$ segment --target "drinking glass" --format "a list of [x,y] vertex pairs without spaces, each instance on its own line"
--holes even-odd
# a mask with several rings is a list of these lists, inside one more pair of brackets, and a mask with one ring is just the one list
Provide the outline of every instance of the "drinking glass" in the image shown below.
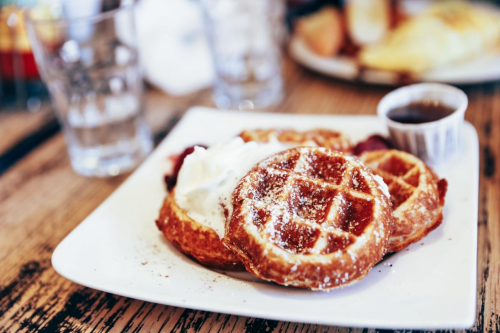
[[216,75],[213,97],[218,108],[236,108],[245,109],[262,108],[279,103],[283,94],[283,83],[281,73],[281,43],[284,33],[284,0],[201,0],[204,13],[207,33],[215,67]]
[[46,8],[34,7],[26,12],[26,21],[31,44],[40,73],[48,88],[58,117],[61,123],[73,168],[77,173],[87,176],[103,177],[114,176],[130,170],[139,164],[151,150],[153,146],[151,134],[143,114],[143,81],[138,59],[137,44],[135,32],[133,6],[126,6],[91,16],[66,18],[62,15],[57,18],[47,19]]

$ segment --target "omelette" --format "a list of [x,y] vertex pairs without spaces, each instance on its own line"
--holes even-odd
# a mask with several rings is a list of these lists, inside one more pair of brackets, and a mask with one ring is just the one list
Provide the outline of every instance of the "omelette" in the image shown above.
[[360,51],[359,58],[360,64],[368,68],[400,72],[417,73],[449,65],[473,58],[498,47],[500,43],[500,15],[496,12],[460,1],[441,1],[431,6],[428,10],[421,14],[410,18],[399,26],[386,37],[382,42],[366,46]]

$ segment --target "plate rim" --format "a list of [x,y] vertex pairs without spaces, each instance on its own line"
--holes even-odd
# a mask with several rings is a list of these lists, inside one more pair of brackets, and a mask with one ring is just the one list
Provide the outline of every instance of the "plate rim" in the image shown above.
[[[401,82],[398,81],[396,72],[373,69],[367,69],[363,72],[370,75],[367,79],[365,75],[359,75],[359,68],[356,64],[355,59],[347,56],[337,55],[333,57],[322,57],[312,52],[298,36],[292,35],[287,48],[291,58],[301,65],[315,72],[334,78],[350,82],[361,82],[367,84],[379,86],[400,86]],[[417,73],[410,83],[440,83],[456,85],[471,85],[495,82],[500,80],[500,72],[494,75],[470,77],[464,77],[452,79],[432,79],[432,77],[438,69],[435,69],[418,74]],[[454,65],[458,66],[471,63],[471,60],[467,60],[460,63],[452,64],[444,70],[449,69]],[[351,72],[347,74],[333,68],[343,66],[345,70]],[[490,55],[495,54],[500,61],[500,52],[486,52],[485,55]],[[330,70],[320,64],[329,62]],[[481,58],[471,59],[476,61]],[[344,66],[339,62],[345,62]],[[347,66],[354,67],[349,69]]]

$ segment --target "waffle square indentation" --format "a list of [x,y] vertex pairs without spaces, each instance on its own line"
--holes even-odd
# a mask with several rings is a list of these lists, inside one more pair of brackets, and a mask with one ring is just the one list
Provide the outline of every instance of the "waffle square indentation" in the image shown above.
[[337,220],[335,224],[343,230],[358,236],[362,234],[365,228],[372,220],[374,212],[374,201],[356,197],[349,193],[344,193],[341,200],[337,200],[341,203],[338,210]]
[[303,219],[321,222],[325,220],[327,216],[337,191],[338,190],[326,186],[322,187],[315,183],[300,179],[296,179],[291,186],[292,191],[290,193],[288,201],[290,212],[298,216]]

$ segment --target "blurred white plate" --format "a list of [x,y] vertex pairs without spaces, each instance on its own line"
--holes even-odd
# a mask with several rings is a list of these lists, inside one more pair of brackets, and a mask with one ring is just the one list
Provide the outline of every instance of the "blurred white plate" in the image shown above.
[[477,133],[468,122],[464,128],[464,151],[460,161],[451,168],[436,171],[449,182],[443,225],[417,244],[411,246],[408,250],[394,255],[375,267],[364,280],[350,287],[328,293],[289,288],[257,281],[244,274],[230,276],[204,268],[180,253],[163,238],[154,223],[165,194],[163,179],[169,155],[180,152],[187,146],[199,143],[213,144],[217,141],[229,139],[245,128],[266,127],[290,127],[300,129],[319,127],[340,129],[350,135],[354,142],[374,133],[386,133],[383,124],[375,116],[322,116],[263,114],[193,108],[141,167],[97,209],[61,242],[53,254],[52,263],[57,272],[68,279],[85,286],[119,295],[157,303],[196,309],[277,320],[359,327],[431,329],[467,328],[473,325],[475,317],[478,174],[478,148]]
[[[345,56],[327,57],[320,57],[311,51],[299,37],[295,36],[291,40],[289,46],[289,52],[292,58],[302,65],[314,71],[333,77],[345,80],[363,82],[372,84],[389,85],[396,85],[407,84],[408,78],[393,72],[377,70],[366,69],[361,72],[355,58]],[[411,82],[436,82],[454,84],[472,84],[488,82],[500,80],[500,51],[492,51],[470,61],[455,64],[450,66],[426,72],[420,75],[415,75],[411,77]]]

